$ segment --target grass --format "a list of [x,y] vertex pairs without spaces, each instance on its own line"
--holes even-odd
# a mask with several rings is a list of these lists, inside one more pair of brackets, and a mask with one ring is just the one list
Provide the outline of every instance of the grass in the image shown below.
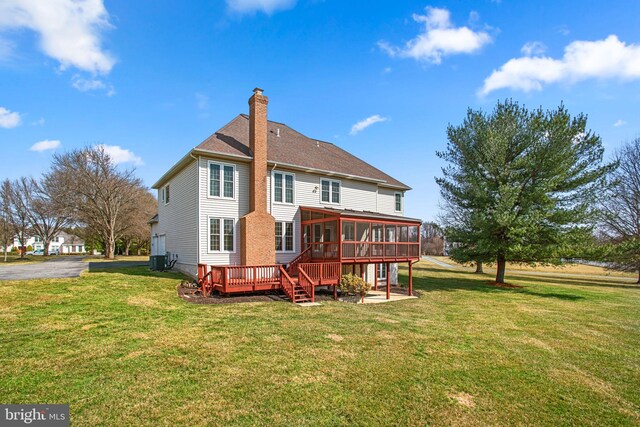
[[[285,302],[209,305],[192,305],[177,298],[175,288],[181,277],[173,273],[152,273],[142,267],[84,274],[81,278],[0,283],[0,403],[70,403],[73,425],[423,425],[638,425],[640,421],[640,288],[615,277],[603,280],[509,275],[509,282],[523,285],[523,289],[502,289],[485,285],[491,276],[439,269],[423,262],[414,267],[414,285],[421,298],[377,306],[330,302],[319,307],[301,308]],[[406,281],[406,270],[401,270],[401,280]]]
[[8,254],[6,263],[4,257],[4,252],[0,252],[0,266],[4,265],[13,264],[34,264],[57,258],[55,255],[45,256],[39,255],[26,255],[22,259],[19,255],[13,254]]
[[127,256],[123,255],[119,255],[112,259],[107,259],[102,256],[89,256],[83,259],[84,262],[93,262],[91,263],[100,262],[135,261],[140,261],[149,262],[149,255],[131,255]]
[[[604,276],[638,278],[637,273],[611,270],[601,267],[589,265],[573,263],[566,263],[560,266],[548,265],[539,265],[533,266],[526,264],[520,264],[507,262],[507,271],[546,272],[577,275]],[[454,265],[461,266],[450,258],[445,256],[433,256],[431,257],[440,261]],[[496,264],[483,265],[483,270],[488,273],[495,274]]]

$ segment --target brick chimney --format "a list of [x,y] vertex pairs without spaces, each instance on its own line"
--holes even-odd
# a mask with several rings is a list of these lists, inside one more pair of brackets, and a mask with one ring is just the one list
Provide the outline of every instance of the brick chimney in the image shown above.
[[249,139],[251,152],[253,157],[250,168],[249,195],[249,213],[240,219],[241,239],[241,257],[243,265],[264,265],[275,264],[275,221],[272,215],[267,212],[267,176],[268,172],[267,163],[267,112],[268,98],[263,95],[263,89],[256,88],[253,95],[249,100]]

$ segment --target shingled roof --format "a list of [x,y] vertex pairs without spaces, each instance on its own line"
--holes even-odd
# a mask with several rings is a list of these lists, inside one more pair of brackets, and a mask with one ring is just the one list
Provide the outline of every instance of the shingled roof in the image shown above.
[[[268,121],[267,160],[271,163],[276,163],[284,167],[290,167],[320,171],[342,175],[356,179],[361,178],[378,182],[381,186],[387,186],[404,190],[410,190],[408,186],[342,149],[330,143],[310,138],[281,123]],[[249,115],[240,114],[227,124],[196,147],[194,150],[236,157],[251,159],[252,155],[249,145]]]

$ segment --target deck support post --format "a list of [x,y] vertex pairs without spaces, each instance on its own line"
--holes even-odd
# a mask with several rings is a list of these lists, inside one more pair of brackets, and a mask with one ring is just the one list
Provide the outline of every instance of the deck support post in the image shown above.
[[337,300],[337,285],[334,285],[333,288],[334,300]]
[[413,291],[412,290],[413,286],[412,281],[412,266],[413,264],[410,260],[409,262],[409,278],[408,291],[408,295],[411,296]]
[[378,289],[378,281],[377,268],[377,264],[375,264],[374,272],[375,270],[374,277],[374,290],[377,291]]
[[387,280],[386,295],[386,299],[389,300],[390,298],[390,263],[388,263],[386,264],[387,272]]

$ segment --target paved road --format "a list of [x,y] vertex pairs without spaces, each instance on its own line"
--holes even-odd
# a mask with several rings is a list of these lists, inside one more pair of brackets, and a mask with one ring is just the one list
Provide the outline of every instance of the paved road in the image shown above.
[[427,256],[422,256],[422,260],[425,260],[443,268],[454,269],[458,268],[459,267],[443,262],[431,257]]
[[78,277],[82,271],[88,268],[88,263],[83,262],[83,257],[65,257],[55,258],[44,262],[32,264],[25,264],[0,265],[0,280],[24,280],[54,278],[63,278]]

